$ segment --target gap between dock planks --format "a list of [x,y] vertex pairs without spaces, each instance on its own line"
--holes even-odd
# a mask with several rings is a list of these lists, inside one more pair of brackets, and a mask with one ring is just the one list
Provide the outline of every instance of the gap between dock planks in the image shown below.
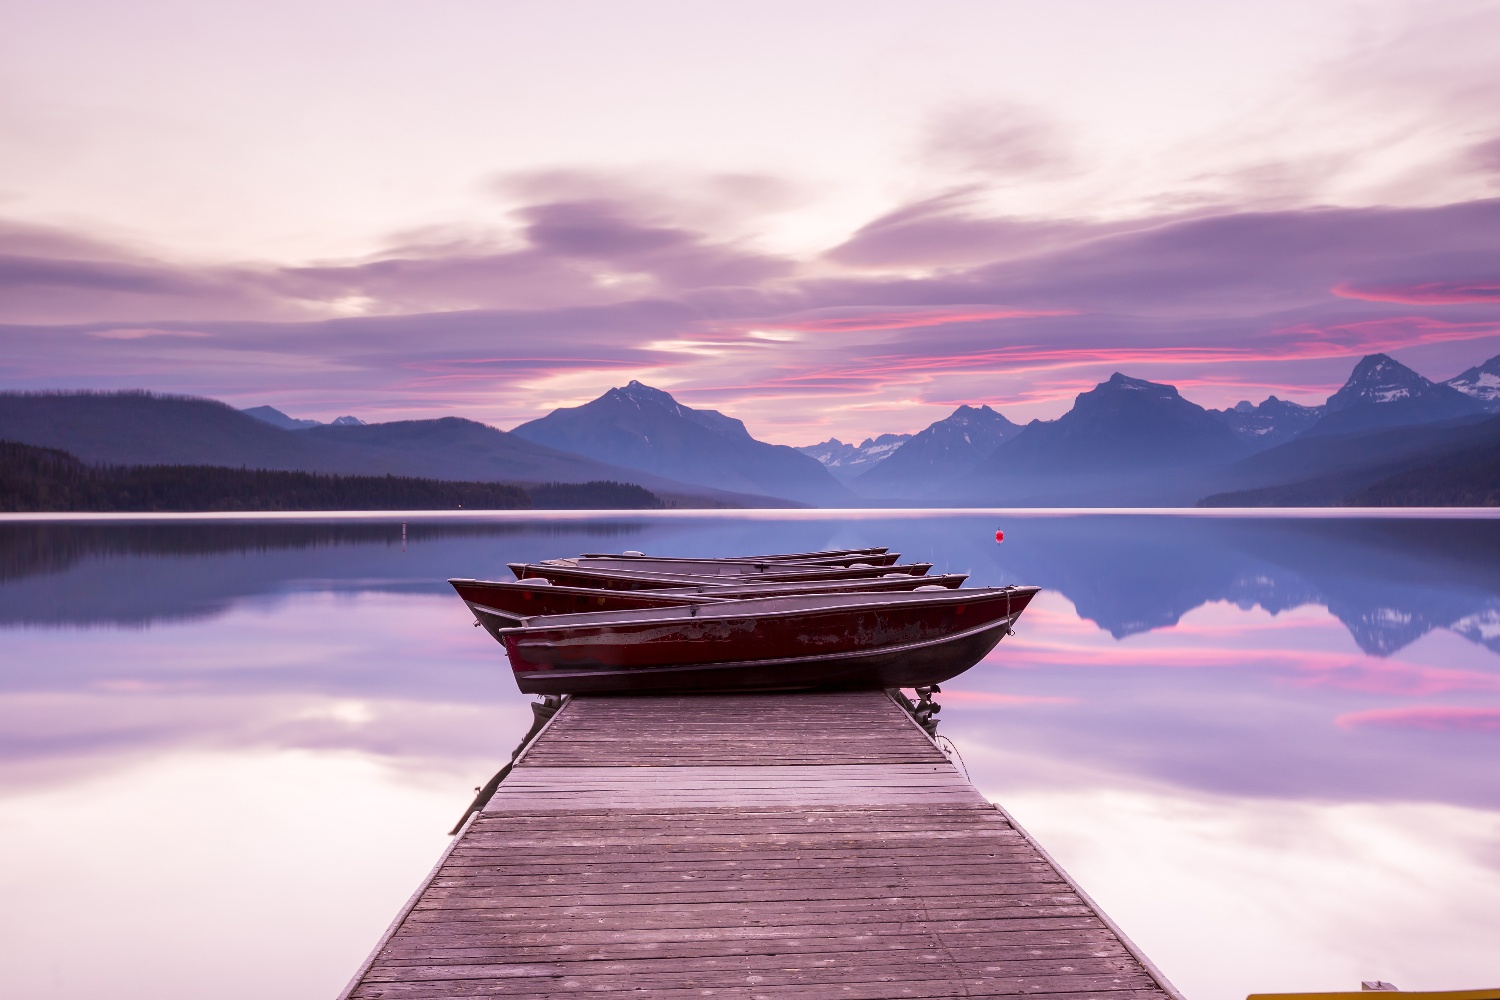
[[1182,1000],[1168,982],[1008,815],[986,801],[890,696],[880,692],[570,699],[525,751],[484,809],[472,817],[342,995],[360,1000],[480,997],[785,998],[802,1000],[1038,996],[1051,1000]]

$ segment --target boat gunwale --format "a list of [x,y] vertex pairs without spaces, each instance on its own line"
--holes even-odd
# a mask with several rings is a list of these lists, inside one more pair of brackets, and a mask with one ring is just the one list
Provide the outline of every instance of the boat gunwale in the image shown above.
[[685,559],[731,561],[793,561],[826,558],[838,558],[861,555],[884,555],[889,553],[889,546],[827,550],[812,552],[764,554],[743,556],[709,557],[692,557],[660,556],[644,554],[638,555],[629,555],[625,553],[582,553],[574,558],[672,559],[681,558]]
[[[783,617],[814,613],[861,610],[891,602],[906,606],[961,604],[1026,594],[1028,602],[1042,588],[1030,585],[1008,585],[994,588],[944,588],[940,591],[855,592],[824,594],[781,595],[740,599],[727,599],[708,604],[693,604],[659,608],[570,613],[562,615],[520,616],[525,624],[497,631],[497,636],[520,636],[524,633],[592,626],[601,627],[712,621],[716,619]],[[734,606],[774,601],[786,601],[809,597],[836,600],[863,597],[871,599],[857,603],[760,611],[748,610],[736,615]],[[609,618],[603,617],[633,615],[639,612],[648,614],[665,612],[672,613],[665,617]]]
[[[1021,612],[1017,611],[982,623],[965,630],[927,639],[862,649],[833,652],[801,654],[797,656],[638,666],[612,666],[607,669],[548,666],[544,668],[519,669],[512,665],[513,673],[544,676],[548,681],[565,681],[575,679],[594,679],[617,674],[621,676],[656,676],[692,670],[740,670],[764,667],[795,665],[799,663],[814,664],[897,655],[949,643],[957,643],[1000,628],[1011,628]],[[525,629],[498,630],[504,632],[521,632]]]
[[677,587],[632,591],[582,586],[574,584],[554,584],[540,577],[515,580],[485,580],[474,578],[450,578],[446,581],[457,589],[458,585],[533,589],[538,592],[583,593],[595,596],[612,596],[632,595],[671,598],[701,597],[706,600],[719,601],[754,598],[724,596],[716,591],[739,591],[757,588],[810,588],[789,593],[758,595],[769,597],[861,592],[878,593],[900,593],[893,583],[883,582],[898,576],[901,582],[930,581],[917,586],[937,586],[956,591],[970,576],[966,573],[945,573],[934,576],[902,574],[823,580],[768,581],[724,584],[695,583]]
[[[885,589],[864,590],[890,578],[884,575],[876,577],[860,577],[830,580],[778,581],[751,582],[743,584],[711,585],[707,587],[708,591],[787,587],[827,588],[825,590],[809,590],[781,595],[763,595],[768,596],[810,596],[822,593],[885,593]],[[945,573],[934,576],[907,574],[890,574],[891,577],[902,577],[900,582],[915,581],[928,581],[917,586],[937,586],[956,591],[970,575],[966,573]],[[687,588],[665,588],[660,590],[644,591],[653,594],[674,594]],[[718,600],[753,599],[748,597],[744,598],[724,597],[716,593],[705,593],[699,590],[705,596],[711,596]],[[893,583],[885,583],[890,593],[900,593]],[[939,581],[957,581],[951,583]]]
[[[823,568],[842,565],[849,569],[858,564],[857,559],[886,559],[885,565],[893,565],[903,553],[879,553],[860,553],[798,558],[635,556],[589,554],[556,558],[547,562],[562,564],[582,565],[598,562],[649,563],[700,563],[735,566],[750,566],[762,569],[773,566]],[[871,567],[881,563],[870,563]]]
[[[678,574],[654,573],[647,571],[593,569],[571,565],[536,563],[509,564],[513,573],[515,565],[527,570],[534,568],[562,573],[583,573],[594,577],[653,582],[662,581],[679,582],[685,585],[731,586],[736,582],[744,582],[738,577],[751,575]],[[868,567],[872,570],[882,570],[881,577],[887,574],[917,577],[924,577],[934,567],[932,563],[919,562],[881,567]],[[806,574],[834,572],[854,567],[806,567],[775,575],[783,579],[764,580],[767,582],[796,582]],[[851,575],[847,577],[833,577],[835,581],[842,579],[858,580],[865,577]],[[518,575],[517,583],[532,578]],[[546,579],[545,573],[537,573],[538,578]],[[764,579],[769,574],[754,574]],[[712,581],[728,581],[717,584]],[[867,572],[860,568],[859,573]]]

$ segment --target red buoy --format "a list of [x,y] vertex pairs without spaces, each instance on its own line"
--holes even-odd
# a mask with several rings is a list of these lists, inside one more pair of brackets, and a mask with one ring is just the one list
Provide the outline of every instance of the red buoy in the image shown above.
[[1004,542],[1004,534],[1003,530],[997,530],[995,534],[995,539],[997,543]]

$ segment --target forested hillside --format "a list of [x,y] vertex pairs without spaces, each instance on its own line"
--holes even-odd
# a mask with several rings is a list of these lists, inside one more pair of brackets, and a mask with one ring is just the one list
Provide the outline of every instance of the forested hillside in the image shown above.
[[445,481],[395,476],[351,476],[192,465],[111,466],[86,464],[65,451],[0,441],[0,512],[239,512],[339,510],[542,509],[644,509],[664,506],[659,497],[640,486],[609,481],[582,483],[552,483],[529,486],[502,483]]

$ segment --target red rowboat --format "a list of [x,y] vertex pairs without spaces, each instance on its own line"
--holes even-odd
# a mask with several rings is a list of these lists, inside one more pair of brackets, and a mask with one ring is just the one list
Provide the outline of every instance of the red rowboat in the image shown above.
[[[618,590],[648,590],[687,586],[709,582],[777,582],[872,579],[890,575],[924,576],[932,567],[931,562],[888,566],[809,566],[801,564],[780,564],[763,572],[745,573],[741,564],[717,563],[711,560],[693,561],[704,565],[703,573],[682,572],[666,573],[624,567],[616,568],[599,565],[597,560],[560,559],[531,564],[515,563],[508,566],[518,579],[543,578],[555,584]],[[727,572],[720,573],[715,571],[726,565],[733,567]]]
[[1034,586],[885,593],[810,594],[529,618],[519,627],[499,630],[521,692],[543,694],[646,691],[761,690],[918,687],[945,681],[977,663],[1001,640],[1038,590]]
[[[783,553],[728,557],[737,561],[774,561],[779,562],[792,561],[823,560],[849,556],[852,561],[859,561],[860,557],[883,555],[889,552],[887,547],[880,547],[824,550],[798,553]],[[653,558],[640,551],[627,551],[622,553],[585,553],[579,558],[607,558],[626,557]]]
[[723,586],[716,581],[668,589],[627,591],[551,585],[545,580],[534,579],[512,582],[454,578],[448,581],[473,612],[479,623],[494,635],[498,629],[518,626],[524,617],[670,606],[757,597],[782,596],[803,593],[912,591],[920,587],[959,588],[967,574],[946,574],[927,578],[895,573],[889,577],[841,581],[779,582],[733,582]]
[[517,627],[527,618],[576,613],[680,606],[697,603],[713,603],[719,599],[688,590],[682,591],[650,590],[627,591],[551,585],[545,580],[529,580],[513,582],[451,579],[450,583],[473,613],[478,623],[499,641],[498,629]]
[[787,569],[826,566],[892,566],[900,557],[900,553],[887,552],[791,559],[757,558],[748,557],[716,558],[655,557],[626,555],[584,555],[573,559],[580,565],[633,569],[653,572],[680,573],[706,573],[713,575],[732,573],[753,573]]

